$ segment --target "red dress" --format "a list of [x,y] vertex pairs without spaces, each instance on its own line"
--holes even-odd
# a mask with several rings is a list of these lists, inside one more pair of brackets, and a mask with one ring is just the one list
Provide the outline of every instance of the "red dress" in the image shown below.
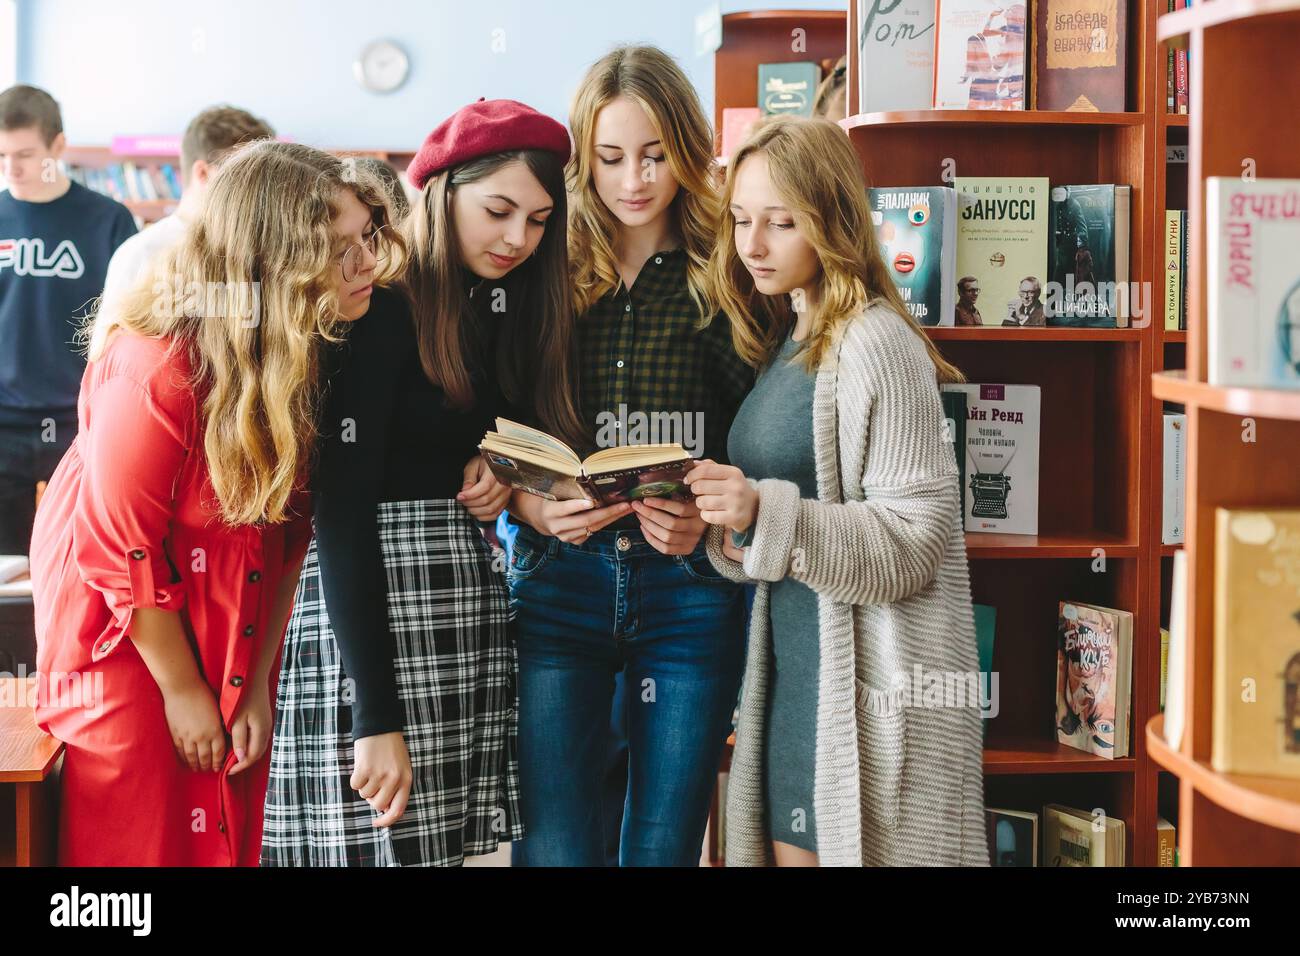
[[[119,330],[84,374],[78,404],[78,436],[52,476],[36,516],[31,552],[41,690],[35,713],[40,726],[67,745],[62,774],[59,862],[65,865],[257,865],[270,754],[232,778],[227,771],[236,761],[230,746],[221,773],[192,771],[175,755],[159,688],[128,635],[134,608],[179,610],[204,678],[214,691],[227,731],[249,685],[263,639],[283,640],[283,633],[265,635],[273,598],[285,570],[304,556],[311,533],[305,493],[295,497],[296,520],[282,525],[230,527],[215,512],[188,363],[183,354],[166,356],[166,342]],[[266,687],[273,707],[279,667],[278,652]]]

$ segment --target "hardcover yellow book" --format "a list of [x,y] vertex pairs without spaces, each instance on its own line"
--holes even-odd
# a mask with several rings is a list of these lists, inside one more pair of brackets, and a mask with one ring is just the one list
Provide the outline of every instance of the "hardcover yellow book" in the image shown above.
[[1218,508],[1216,512],[1215,613],[1214,640],[1212,765],[1217,772],[1300,779],[1300,509],[1268,510]]
[[958,177],[954,180],[957,193],[957,300],[955,325],[1046,327],[1045,295],[1048,275],[1049,180],[1045,177],[1001,178]]

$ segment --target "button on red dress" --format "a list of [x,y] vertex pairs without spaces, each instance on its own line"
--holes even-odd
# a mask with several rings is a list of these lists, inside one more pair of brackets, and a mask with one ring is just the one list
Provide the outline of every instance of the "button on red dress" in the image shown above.
[[[84,374],[78,404],[79,433],[48,484],[36,517],[31,553],[41,689],[35,714],[41,727],[67,744],[63,767],[59,859],[63,865],[257,865],[270,749],[257,764],[230,778],[235,758],[229,747],[221,773],[191,771],[175,754],[159,688],[129,638],[135,608],[179,610],[203,676],[214,691],[227,732],[251,680],[263,639],[283,640],[283,633],[265,634],[276,589],[286,569],[302,559],[311,535],[306,494],[295,497],[293,522],[278,525],[231,527],[221,522],[208,476],[195,398],[184,353],[167,356],[167,342],[119,330]],[[265,688],[274,707],[279,653]]]

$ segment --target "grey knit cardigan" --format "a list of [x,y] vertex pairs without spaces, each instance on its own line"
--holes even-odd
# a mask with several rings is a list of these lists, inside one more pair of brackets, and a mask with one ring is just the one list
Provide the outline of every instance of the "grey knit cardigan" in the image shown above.
[[[713,525],[706,538],[710,561],[728,579],[757,582],[726,810],[726,863],[732,867],[769,864],[762,775],[770,651],[768,583],[790,576],[817,592],[820,652],[814,796],[817,847],[821,865],[988,865],[983,806],[982,734],[977,693],[959,692],[979,678],[956,463],[936,383],[935,368],[921,339],[889,308],[876,304],[838,331],[816,375],[813,414],[818,500],[803,500],[795,483],[773,479],[756,480],[760,501],[754,535],[742,565],[722,555],[724,528]],[[945,696],[936,689],[941,678],[951,690]]]

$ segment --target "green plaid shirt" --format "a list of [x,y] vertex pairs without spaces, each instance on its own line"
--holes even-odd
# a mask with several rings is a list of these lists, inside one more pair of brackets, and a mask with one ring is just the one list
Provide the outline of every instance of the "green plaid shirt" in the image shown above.
[[623,284],[597,301],[578,322],[579,354],[581,366],[581,412],[595,447],[656,442],[681,442],[693,456],[727,462],[727,440],[732,420],[754,381],[754,372],[734,353],[728,318],[720,312],[705,329],[699,329],[699,312],[687,285],[687,253],[681,249],[656,253],[646,262],[630,291]]

